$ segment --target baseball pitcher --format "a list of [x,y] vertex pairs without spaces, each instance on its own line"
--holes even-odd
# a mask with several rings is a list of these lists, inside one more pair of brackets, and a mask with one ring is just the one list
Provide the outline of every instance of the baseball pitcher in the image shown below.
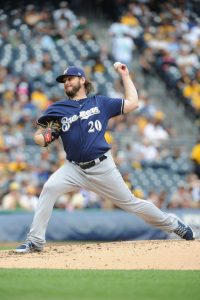
[[16,251],[20,253],[27,253],[35,251],[42,251],[45,244],[45,235],[48,223],[55,203],[58,197],[64,194],[81,188],[88,189],[112,201],[116,205],[126,211],[135,214],[153,226],[168,232],[173,232],[182,238],[188,240],[194,240],[194,235],[192,229],[177,218],[162,211],[149,201],[136,198],[128,188],[123,179],[114,162],[110,151],[110,147],[105,140],[104,136],[109,119],[115,116],[128,113],[134,111],[138,106],[138,97],[137,92],[126,65],[117,62],[113,65],[115,69],[121,77],[124,89],[124,99],[115,99],[104,96],[88,96],[92,88],[92,84],[87,80],[83,70],[74,66],[69,66],[64,73],[56,78],[57,82],[62,83],[66,94],[67,98],[52,104],[48,108],[38,120],[39,128],[35,134],[34,138],[36,143],[42,147],[46,147],[60,137],[66,154],[66,162],[53,174],[52,174],[43,187],[33,221],[25,243],[17,247]]

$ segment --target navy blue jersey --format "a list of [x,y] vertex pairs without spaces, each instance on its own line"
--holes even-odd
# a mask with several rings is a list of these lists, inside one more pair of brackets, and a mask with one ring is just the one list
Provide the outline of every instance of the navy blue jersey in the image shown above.
[[102,96],[93,96],[77,101],[68,99],[59,101],[48,107],[43,116],[38,119],[38,123],[43,123],[47,119],[59,119],[61,123],[62,127],[61,137],[68,160],[78,162],[86,162],[97,158],[110,149],[110,145],[106,141],[104,137],[108,121],[112,117],[122,114],[123,112],[124,99],[115,99]]

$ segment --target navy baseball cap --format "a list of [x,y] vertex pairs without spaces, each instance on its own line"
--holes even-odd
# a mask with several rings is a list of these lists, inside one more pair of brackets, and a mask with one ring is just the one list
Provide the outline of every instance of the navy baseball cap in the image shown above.
[[84,73],[83,69],[73,66],[68,66],[70,67],[66,68],[63,74],[63,75],[58,76],[56,79],[56,81],[60,83],[64,83],[64,80],[65,76],[70,76],[81,77],[85,77],[85,73]]

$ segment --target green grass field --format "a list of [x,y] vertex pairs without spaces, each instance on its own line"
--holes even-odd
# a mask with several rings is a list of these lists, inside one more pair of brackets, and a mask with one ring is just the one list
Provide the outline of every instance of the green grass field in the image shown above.
[[176,271],[134,270],[130,271],[120,270],[107,270],[103,271],[99,270],[55,270],[33,269],[0,269],[0,300],[9,300],[13,299],[18,300],[36,300],[34,299],[42,300],[46,299],[51,300],[63,299],[72,300],[134,300],[132,299],[147,300],[180,300],[195,300],[200,299],[200,271]]
[[200,271],[136,271],[113,271],[75,270],[35,270],[31,269],[21,270],[0,269],[0,300],[10,300],[14,298],[16,300],[36,300],[34,299],[42,300],[46,299],[51,300],[55,299],[80,300],[120,300],[124,299],[128,300],[135,299],[162,300],[166,299],[181,300],[188,299],[195,300],[200,299]]

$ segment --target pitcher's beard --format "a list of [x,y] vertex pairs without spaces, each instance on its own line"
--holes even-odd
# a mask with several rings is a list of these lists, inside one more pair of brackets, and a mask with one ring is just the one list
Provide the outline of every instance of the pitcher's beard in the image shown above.
[[75,98],[75,97],[80,89],[81,88],[80,81],[76,86],[72,86],[74,87],[70,90],[68,91],[65,90],[65,94],[70,98]]

